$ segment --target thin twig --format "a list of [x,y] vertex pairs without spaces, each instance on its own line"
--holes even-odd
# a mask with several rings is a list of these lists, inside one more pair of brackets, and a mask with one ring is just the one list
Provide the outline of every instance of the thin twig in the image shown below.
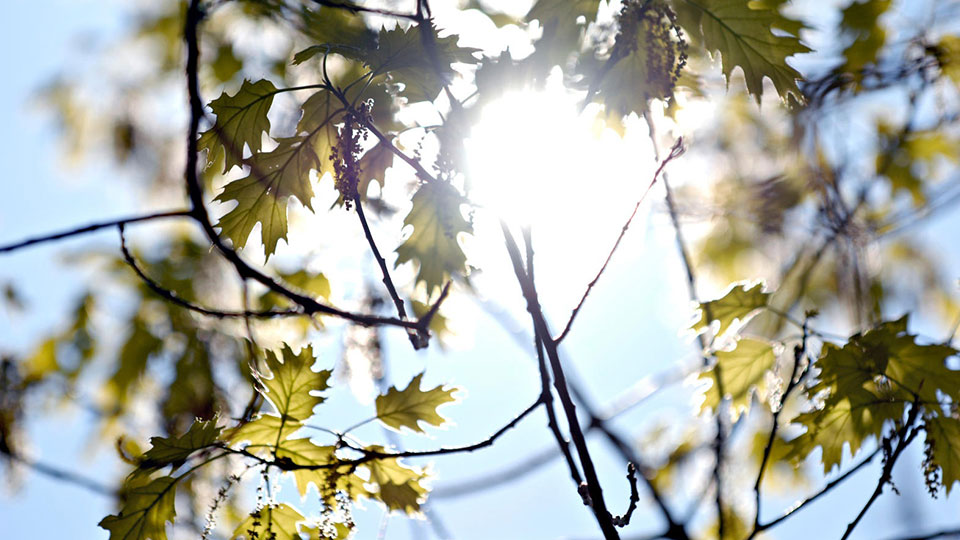
[[6,253],[15,251],[19,249],[38,244],[80,235],[106,228],[129,224],[138,223],[173,217],[191,217],[191,210],[175,210],[130,217],[109,221],[94,223],[69,230],[23,240],[18,242],[0,247],[0,253]]
[[773,413],[771,430],[766,444],[763,451],[763,455],[754,486],[755,504],[756,509],[753,530],[747,540],[754,538],[758,532],[758,527],[760,522],[761,504],[761,491],[763,478],[776,438],[779,425],[779,417],[783,410],[784,404],[793,390],[797,387],[803,375],[799,370],[807,350],[808,332],[806,321],[804,321],[801,345],[794,350],[794,360],[789,381],[785,390],[780,399],[779,405]]
[[631,490],[628,508],[627,512],[622,516],[618,516],[613,519],[615,525],[622,528],[629,524],[632,514],[636,510],[639,499],[639,492],[637,487],[636,466],[632,463],[628,463],[627,469],[628,469],[627,477]]
[[875,459],[877,455],[881,452],[882,448],[878,446],[875,450],[868,455],[860,462],[849,470],[827,484],[819,491],[813,495],[808,497],[785,512],[777,518],[767,523],[757,526],[760,532],[773,528],[832,490]]
[[957,528],[947,529],[919,536],[899,537],[888,539],[891,540],[933,540],[939,538],[951,537],[956,538],[960,538],[960,527]]
[[914,404],[903,427],[897,432],[897,446],[889,456],[885,456],[886,458],[880,478],[872,494],[853,521],[849,523],[841,539],[846,540],[850,535],[882,492],[884,487],[891,482],[893,468],[900,455],[919,433],[919,429],[913,427],[921,408],[918,404]]
[[145,284],[159,296],[176,305],[200,314],[217,318],[247,318],[251,317],[262,318],[276,318],[290,316],[301,316],[305,314],[297,310],[278,310],[256,311],[245,310],[241,311],[225,311],[210,309],[190,302],[182,298],[174,291],[165,288],[147,275],[137,262],[127,247],[124,229],[125,225],[121,224],[118,227],[120,238],[120,245],[122,254],[125,261]]
[[654,186],[660,174],[668,163],[683,154],[684,150],[682,138],[678,138],[667,157],[662,161],[654,173],[653,177],[634,207],[630,215],[623,226],[613,246],[593,280],[589,282],[580,300],[573,310],[562,332],[554,339],[554,343],[559,343],[567,336],[576,317],[590,293],[606,269],[624,237],[644,200]]
[[[558,449],[563,455],[575,486],[579,487],[583,482],[581,474],[570,449],[570,445],[561,432],[554,407],[554,400],[550,385],[551,379],[544,352],[543,336],[537,330],[534,324],[534,343],[537,356],[538,366],[541,382],[541,394],[543,398],[548,419],[548,426],[556,441]],[[534,252],[530,228],[525,228],[524,237],[526,249],[527,276],[531,282],[535,282],[534,271]]]
[[416,21],[419,20],[418,15],[410,14],[382,9],[362,6],[351,3],[328,0],[313,0],[313,2],[322,6],[327,7],[345,10],[355,14],[366,13],[389,17],[397,18]]
[[[404,302],[400,297],[394,284],[385,260],[381,254],[374,239],[363,209],[361,198],[358,193],[354,198],[354,206],[365,236],[372,253],[381,271],[382,280],[396,308],[398,315],[401,320],[407,320],[407,314],[405,309]],[[408,330],[408,336],[414,349],[421,349],[427,346],[428,339],[426,333],[415,330]]]

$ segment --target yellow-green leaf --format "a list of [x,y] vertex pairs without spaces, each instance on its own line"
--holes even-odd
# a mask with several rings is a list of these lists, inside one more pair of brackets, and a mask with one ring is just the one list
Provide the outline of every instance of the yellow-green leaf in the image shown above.
[[313,371],[312,367],[316,361],[311,345],[303,347],[299,354],[295,354],[286,344],[281,351],[282,360],[272,351],[266,351],[264,358],[266,364],[273,376],[268,378],[261,374],[258,378],[265,388],[264,396],[273,406],[281,418],[303,421],[310,417],[314,408],[326,399],[316,394],[329,388],[328,381],[331,374],[330,370]]
[[954,483],[960,481],[960,419],[942,416],[925,420],[927,432],[927,445],[933,447],[933,456],[935,464],[940,467],[941,476],[940,480],[945,489],[948,496]]
[[[372,495],[383,503],[391,510],[399,510],[411,515],[420,511],[420,504],[425,500],[428,490],[419,483],[425,476],[422,470],[403,465],[396,459],[377,459],[365,464],[370,472],[370,481],[378,486],[378,491]],[[371,446],[369,450],[377,452],[383,452],[383,448],[378,446]]]
[[700,303],[701,317],[690,327],[699,333],[705,330],[714,321],[719,321],[718,336],[724,334],[737,321],[744,325],[756,311],[766,306],[771,293],[763,292],[763,283],[757,283],[749,288],[743,284],[734,284],[724,296],[716,300]]
[[312,210],[313,189],[310,182],[310,171],[320,167],[320,160],[308,137],[289,137],[280,139],[277,148],[271,151],[255,154],[245,162],[252,169],[247,177],[228,183],[215,200],[222,202],[236,201],[237,205],[220,219],[217,225],[237,248],[244,247],[250,234],[257,223],[261,224],[261,236],[267,258],[274,253],[279,240],[287,238],[287,206],[290,196],[296,197],[303,205]]
[[762,93],[762,82],[764,77],[771,79],[781,98],[785,100],[791,94],[800,101],[803,97],[796,82],[802,75],[786,63],[786,58],[811,50],[801,43],[795,33],[799,27],[796,22],[779,13],[780,2],[741,0],[678,0],[675,4],[679,23],[697,39],[701,39],[704,46],[708,51],[720,53],[723,71],[728,81],[735,67],[740,67],[744,75],[748,92],[759,101]]
[[886,36],[884,28],[879,24],[879,17],[888,11],[891,0],[867,0],[862,2],[856,1],[844,9],[841,23],[841,27],[846,37],[851,39],[850,45],[845,48],[843,52],[845,63],[842,68],[846,72],[855,74],[859,80],[861,69],[870,64],[876,64],[879,50],[884,46]]
[[395,265],[399,265],[409,261],[417,262],[418,267],[417,282],[425,282],[428,296],[436,289],[441,287],[451,275],[466,275],[466,257],[459,244],[458,237],[460,233],[472,233],[472,226],[463,216],[460,208],[466,201],[456,188],[443,181],[424,183],[413,197],[411,210],[404,220],[404,225],[412,226],[413,230],[409,237],[396,250],[398,256]]
[[100,521],[99,526],[110,531],[110,540],[167,540],[166,523],[174,521],[176,515],[175,506],[175,487],[178,479],[168,476],[157,478],[144,485],[135,487],[127,492],[120,512],[116,515],[110,515]]
[[[443,86],[451,81],[455,72],[451,67],[451,63],[476,63],[473,53],[478,49],[458,47],[458,35],[452,35],[441,38],[437,34],[437,29],[431,24],[427,29],[422,25],[415,25],[406,30],[398,26],[391,30],[381,29],[377,48],[364,55],[363,61],[374,70],[374,77],[389,73],[392,82],[402,84],[404,87],[400,94],[411,102],[434,100],[441,91]],[[430,32],[428,36],[422,36],[421,32]],[[427,44],[433,45],[430,50]]]
[[377,418],[386,425],[397,430],[406,427],[417,432],[423,432],[420,422],[435,426],[441,425],[447,420],[437,413],[437,408],[446,403],[455,402],[456,398],[452,395],[458,388],[444,389],[443,384],[425,392],[420,389],[423,372],[414,377],[408,386],[402,391],[393,386],[385,393],[376,398]]
[[[700,374],[699,379],[709,381],[710,385],[706,392],[703,407],[717,410],[724,397],[730,397],[732,417],[735,421],[741,412],[748,410],[752,393],[754,389],[762,401],[765,396],[765,376],[774,366],[776,359],[772,343],[752,338],[740,338],[732,351],[716,351],[716,364]],[[719,374],[725,396],[721,396],[716,378]]]
[[150,441],[153,447],[144,454],[140,467],[158,468],[170,464],[176,466],[184,461],[195,451],[211,446],[218,440],[222,428],[216,425],[216,420],[204,421],[199,421],[194,422],[186,433],[180,436],[162,437],[152,437]]
[[224,156],[224,174],[233,167],[242,164],[245,144],[253,154],[260,152],[263,133],[269,133],[270,125],[268,114],[277,89],[272,82],[263,79],[253,83],[245,79],[235,95],[231,96],[225,92],[218,98],[211,102],[210,106],[217,118],[216,124],[200,136],[198,150],[209,150],[207,158],[208,162],[214,162]]
[[300,540],[301,537],[298,530],[298,524],[307,520],[300,512],[291,506],[284,503],[267,505],[251,513],[234,531],[232,539],[257,540]]

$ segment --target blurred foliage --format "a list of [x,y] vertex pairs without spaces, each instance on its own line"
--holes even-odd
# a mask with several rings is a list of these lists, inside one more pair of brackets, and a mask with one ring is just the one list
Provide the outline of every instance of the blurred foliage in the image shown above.
[[[906,233],[960,197],[960,39],[950,2],[851,1],[832,11],[834,41],[813,52],[808,38],[827,17],[802,12],[784,0],[539,0],[519,19],[472,0],[457,5],[486,15],[495,27],[522,31],[533,47],[530,55],[462,46],[442,22],[396,8],[400,16],[377,14],[380,4],[238,0],[203,3],[200,80],[207,107],[199,140],[204,188],[215,195],[218,233],[235,249],[264,250],[264,269],[291,288],[332,304],[345,302],[333,261],[320,271],[290,249],[314,249],[338,238],[338,230],[310,231],[315,245],[294,246],[293,222],[302,217],[289,198],[316,214],[366,207],[383,217],[407,211],[394,236],[395,267],[408,268],[411,312],[422,318],[450,280],[470,295],[472,266],[463,247],[473,233],[473,206],[462,146],[485,106],[511,91],[541,88],[558,67],[568,88],[583,95],[585,112],[622,135],[633,117],[644,118],[657,145],[682,134],[692,163],[710,164],[674,187],[677,220],[684,225],[696,274],[716,289],[733,282],[726,294],[701,303],[694,329],[704,344],[701,417],[662,450],[648,476],[652,486],[671,493],[695,473],[692,459],[713,445],[698,420],[720,416],[731,424],[729,464],[751,472],[723,488],[741,498],[766,466],[765,484],[803,488],[802,460],[819,461],[826,473],[869,444],[887,445],[923,433],[927,487],[950,492],[960,473],[956,450],[960,445],[960,372],[951,368],[952,341],[910,334],[905,312],[956,331],[957,276],[944,274],[941,247]],[[372,499],[391,511],[420,516],[428,494],[428,471],[389,457],[388,443],[363,443],[313,410],[323,404],[333,365],[316,372],[312,339],[340,329],[311,316],[255,322],[284,344],[260,346],[252,318],[208,318],[159,297],[118,254],[94,253],[72,258],[100,275],[63,322],[28,351],[0,353],[0,454],[13,458],[26,451],[23,430],[34,396],[79,403],[97,413],[104,438],[118,439],[118,452],[135,467],[121,485],[119,510],[99,523],[115,538],[164,540],[180,506],[212,523],[219,511],[232,538],[359,538],[349,510],[355,500]],[[67,159],[106,154],[138,173],[144,198],[181,200],[184,118],[175,88],[182,87],[186,3],[166,1],[142,10],[126,37],[97,54],[134,49],[142,66],[127,73],[122,64],[88,74],[66,71],[39,94],[58,120]],[[255,311],[296,308],[288,298],[247,284],[195,233],[178,232],[133,249],[147,276],[184,302]],[[405,387],[381,390],[369,419],[404,433],[446,423],[436,408],[456,400],[450,387],[421,390],[421,373]],[[242,482],[240,462],[258,470],[267,492],[276,472],[293,474],[301,498],[315,489],[324,510],[317,516],[261,494],[254,508],[228,491]],[[343,358],[365,357],[368,370],[347,364],[349,376],[382,377],[381,341],[375,331],[348,325]],[[754,528],[749,504],[723,507],[724,538],[744,538]],[[12,284],[4,284],[3,305],[9,311],[31,310]],[[314,202],[329,175],[339,197],[329,210]],[[441,124],[428,127],[410,119],[416,107],[428,107]],[[428,331],[442,339],[450,330],[442,311],[432,319]],[[327,445],[298,431],[322,419]],[[364,306],[389,317],[390,302],[370,301]],[[421,138],[411,148],[400,140],[412,132]],[[640,440],[658,440],[666,434],[654,429]]]

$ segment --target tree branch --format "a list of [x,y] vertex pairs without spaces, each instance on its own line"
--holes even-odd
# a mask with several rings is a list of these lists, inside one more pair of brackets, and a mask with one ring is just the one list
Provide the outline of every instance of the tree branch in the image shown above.
[[38,244],[85,234],[105,228],[175,217],[192,217],[192,210],[174,210],[124,218],[110,221],[99,222],[60,232],[42,236],[30,238],[0,247],[0,253],[7,253]]
[[[556,345],[552,340],[542,340],[553,374],[553,381],[567,418],[568,428],[579,458],[586,481],[586,491],[589,495],[593,512],[606,539],[619,539],[619,534],[613,525],[612,517],[605,504],[601,486],[588,448],[576,415],[576,407],[570,395]],[[535,287],[526,275],[519,249],[506,223],[501,220],[501,228],[505,239],[506,247],[512,263],[516,277],[520,285],[530,313],[538,332],[548,337],[550,333],[539,304]]]
[[125,261],[148,287],[158,295],[171,303],[200,314],[217,318],[247,318],[251,317],[262,318],[276,318],[288,316],[301,316],[305,314],[297,310],[279,310],[253,311],[245,309],[241,311],[223,311],[210,309],[190,302],[180,297],[175,291],[167,289],[149,277],[139,265],[127,247],[123,224],[119,224],[118,228],[120,237],[120,245],[122,254]]
[[919,428],[912,428],[920,412],[920,406],[915,403],[911,409],[907,421],[897,434],[897,446],[890,455],[885,455],[885,461],[881,476],[872,494],[858,514],[847,527],[840,540],[846,540],[850,535],[882,492],[885,485],[891,482],[893,468],[900,455],[919,433]]
[[852,475],[870,463],[883,450],[879,446],[855,466],[827,484],[818,492],[795,505],[779,517],[767,523],[758,526],[758,531],[761,532],[772,528],[781,523],[835,488],[846,480]]
[[594,278],[587,286],[580,300],[573,310],[563,330],[553,341],[558,344],[567,336],[576,317],[593,288],[599,280],[609,264],[637,213],[642,203],[654,186],[660,174],[666,165],[684,152],[682,137],[677,139],[669,154],[660,164],[656,170],[651,181],[635,205],[632,212],[623,226],[611,250]]

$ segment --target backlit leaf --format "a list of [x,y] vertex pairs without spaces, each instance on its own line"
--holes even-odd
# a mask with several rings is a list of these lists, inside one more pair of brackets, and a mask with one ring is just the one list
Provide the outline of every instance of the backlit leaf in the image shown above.
[[758,310],[766,306],[771,293],[763,292],[763,283],[757,283],[749,288],[745,285],[733,285],[724,296],[716,300],[701,303],[699,309],[702,317],[690,327],[699,333],[705,330],[714,321],[719,321],[718,336],[724,334],[737,320],[742,326]]
[[253,512],[234,530],[232,539],[257,540],[300,540],[301,537],[298,530],[298,524],[306,519],[300,512],[291,506],[284,503],[268,505]]
[[417,282],[425,282],[428,295],[435,289],[441,287],[451,275],[466,275],[466,257],[461,248],[457,238],[460,233],[472,233],[472,225],[463,217],[460,207],[467,201],[454,187],[443,181],[424,183],[413,197],[411,210],[404,220],[404,225],[412,226],[413,230],[409,237],[396,250],[398,256],[395,265],[399,265],[409,261],[415,262],[418,266]]
[[[731,401],[732,417],[735,422],[741,411],[745,411],[750,407],[751,390],[755,390],[761,400],[765,397],[765,376],[774,366],[776,358],[772,344],[764,341],[751,338],[740,338],[732,351],[716,351],[716,365],[700,374],[699,379],[709,381],[710,385],[706,392],[703,407],[715,410],[719,407],[723,397],[729,397]],[[718,372],[725,396],[720,395],[716,379]]]
[[960,419],[942,416],[927,419],[925,423],[927,430],[928,445],[932,444],[934,461],[940,468],[941,475],[940,479],[948,496],[955,482],[960,481]]
[[216,420],[209,421],[195,421],[188,431],[181,436],[161,437],[151,437],[152,448],[145,452],[140,467],[158,468],[170,464],[177,466],[188,458],[193,452],[210,446],[217,442],[222,428],[216,425]]
[[314,394],[328,389],[328,380],[332,371],[326,370],[316,372],[311,369],[316,361],[311,346],[304,346],[299,354],[295,354],[286,344],[281,351],[282,360],[272,351],[267,351],[264,357],[266,365],[273,375],[268,379],[263,375],[258,376],[266,391],[263,395],[273,406],[281,417],[300,421],[304,421],[310,417],[315,406],[323,402],[325,398]]
[[402,391],[393,386],[385,393],[376,398],[377,418],[387,426],[399,430],[404,427],[423,433],[420,422],[435,426],[441,426],[447,420],[437,413],[437,408],[446,403],[455,402],[456,398],[452,395],[458,388],[444,389],[443,384],[425,392],[420,389],[423,372],[412,379],[408,386]]
[[[377,459],[366,463],[367,467],[370,471],[370,480],[380,488],[372,496],[384,503],[390,510],[399,510],[411,515],[420,511],[420,504],[426,497],[428,490],[419,483],[425,477],[421,470],[403,465],[396,459]],[[383,451],[382,447],[375,446],[368,449],[379,453]]]
[[263,79],[253,83],[245,79],[235,95],[231,96],[225,92],[218,98],[211,102],[210,106],[217,118],[216,124],[200,136],[198,150],[208,150],[208,162],[217,161],[222,153],[224,160],[224,174],[233,167],[242,164],[245,144],[253,154],[260,152],[263,133],[269,133],[270,127],[268,113],[277,90],[272,82]]
[[244,247],[250,234],[257,223],[261,224],[261,236],[267,258],[275,252],[279,240],[287,238],[287,206],[290,196],[296,197],[303,205],[312,210],[313,189],[310,182],[310,171],[319,168],[320,160],[308,137],[289,137],[280,139],[277,148],[269,152],[256,153],[244,162],[252,169],[247,177],[228,183],[215,200],[222,202],[237,201],[237,206],[221,217],[217,225],[237,248]]
[[157,478],[144,485],[136,487],[125,493],[125,499],[118,515],[110,515],[100,521],[99,526],[110,531],[110,540],[167,540],[166,523],[174,521],[176,515],[175,506],[175,489],[177,478],[167,476]]
[[841,69],[847,72],[852,73],[859,78],[859,71],[869,64],[876,64],[878,55],[885,42],[885,30],[879,23],[879,18],[890,8],[891,0],[856,0],[842,11],[841,27],[845,35],[851,39],[851,44],[844,49],[843,54],[845,62]]
[[679,23],[698,40],[702,39],[702,43],[708,51],[721,53],[722,70],[728,81],[735,67],[742,68],[748,91],[758,102],[762,93],[762,83],[764,76],[772,81],[781,98],[785,100],[791,94],[798,99],[803,99],[796,82],[803,77],[785,62],[792,55],[811,51],[790,31],[797,32],[797,22],[780,15],[779,2],[740,0],[676,0],[675,4]]

